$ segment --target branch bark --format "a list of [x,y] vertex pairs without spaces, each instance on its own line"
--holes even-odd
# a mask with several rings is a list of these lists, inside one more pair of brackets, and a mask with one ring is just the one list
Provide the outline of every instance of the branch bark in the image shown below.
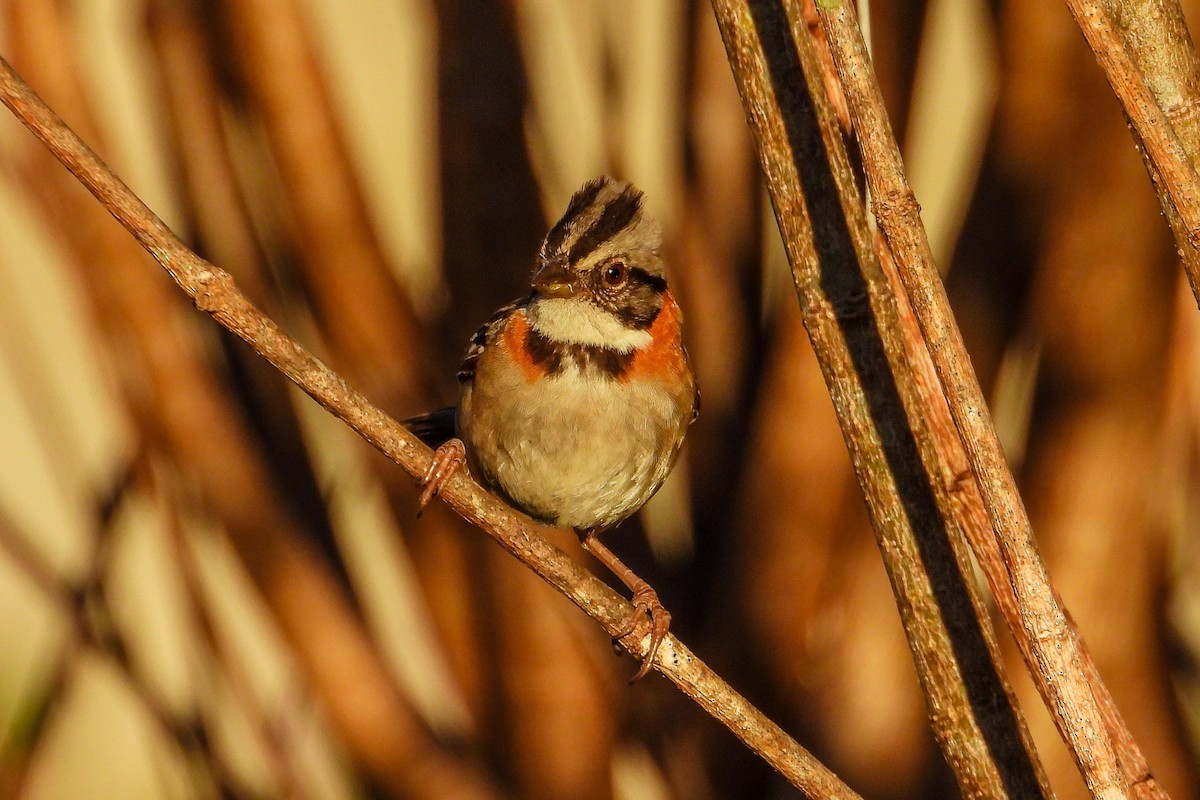
[[1198,62],[1177,0],[1067,0],[1068,6],[1126,114],[1138,142],[1161,205],[1167,217],[1194,296],[1200,304],[1200,183],[1195,166],[1200,150],[1198,135]]
[[1051,699],[1051,711],[1071,749],[1093,796],[1111,799],[1126,795],[1126,782],[1117,767],[1116,755],[1088,681],[1082,645],[1058,603],[1034,543],[1030,523],[1004,456],[970,360],[952,313],[920,220],[917,202],[908,184],[877,85],[871,80],[862,37],[849,6],[819,8],[850,103],[871,191],[875,198],[875,214],[893,252],[953,414],[983,502],[994,527],[1018,611],[1024,639],[1033,657],[1033,675]]
[[[193,254],[32,90],[4,60],[0,58],[0,99],[50,150],[161,265],[193,302],[279,369],[322,406],[414,477],[422,475],[430,463],[431,451],[286,334],[239,291],[229,274]],[[657,652],[654,667],[809,797],[853,800],[859,796],[705,665],[674,636],[669,636]],[[614,635],[623,630],[633,610],[631,605],[547,540],[537,531],[537,526],[502,503],[460,471],[441,492],[448,506],[495,538],[507,550]],[[648,623],[643,622],[621,644],[638,660],[646,653],[650,634]]]
[[[849,101],[874,202],[875,215],[894,255],[971,466],[964,498],[973,502],[976,485],[995,532],[1006,577],[989,570],[988,577],[1037,681],[1094,797],[1125,797],[1129,779],[1121,773],[1101,709],[1089,684],[1088,661],[1078,636],[1059,605],[1033,541],[1027,514],[1005,460],[972,366],[939,279],[914,195],[908,184],[877,84],[873,81],[863,39],[848,4],[819,9]],[[977,535],[979,558],[986,563],[993,545]]]
[[712,0],[774,205],[806,326],[832,398],[892,584],[937,738],[966,797],[1029,797],[1049,796],[1002,672],[986,613],[973,587],[952,495],[953,477],[939,453],[909,361],[895,293],[875,255],[864,209],[799,0]]

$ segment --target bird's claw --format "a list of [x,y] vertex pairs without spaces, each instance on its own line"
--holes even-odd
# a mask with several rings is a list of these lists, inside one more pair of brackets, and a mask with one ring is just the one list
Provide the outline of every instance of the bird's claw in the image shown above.
[[654,589],[642,581],[635,589],[631,601],[636,611],[630,618],[626,627],[613,638],[621,639],[634,632],[643,613],[649,617],[651,626],[651,638],[650,643],[639,669],[630,680],[630,685],[639,682],[650,670],[659,647],[666,636],[671,622],[671,615],[663,605]]
[[457,471],[465,462],[465,449],[461,439],[453,438],[441,444],[435,451],[433,458],[421,482],[424,488],[418,502],[418,517],[430,501],[439,492],[441,488]]

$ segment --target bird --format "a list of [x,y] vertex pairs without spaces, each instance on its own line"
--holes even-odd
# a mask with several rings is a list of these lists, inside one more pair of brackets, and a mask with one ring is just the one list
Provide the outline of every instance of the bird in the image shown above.
[[598,538],[638,511],[658,491],[675,464],[689,426],[698,417],[700,396],[682,336],[683,313],[669,288],[661,254],[661,226],[643,211],[644,194],[628,182],[601,176],[584,184],[570,199],[563,215],[549,230],[534,260],[530,293],[496,311],[473,335],[458,373],[458,404],[406,420],[405,425],[435,451],[418,505],[422,509],[463,464],[474,478],[523,513],[547,525],[574,528],[584,548],[630,589],[635,612],[615,641],[633,632],[643,614],[652,626],[649,648],[630,684],[647,675],[672,619],[654,589],[628,567]]

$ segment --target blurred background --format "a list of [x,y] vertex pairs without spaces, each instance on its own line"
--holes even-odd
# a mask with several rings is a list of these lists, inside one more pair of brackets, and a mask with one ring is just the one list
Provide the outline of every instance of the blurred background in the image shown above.
[[[953,798],[956,790],[931,735],[898,618],[828,398],[803,330],[738,99],[708,3],[685,0],[3,0],[0,52],[184,239],[234,276],[256,303],[397,418],[451,402],[466,337],[496,308],[525,291],[536,245],[579,183],[604,172],[636,182],[661,222],[705,403],[680,465],[657,498],[607,542],[661,593],[682,639],[868,799]],[[658,676],[627,688],[634,667],[582,613],[439,504],[417,521],[415,484],[198,312],[121,228],[5,112],[0,132],[0,797],[33,800],[112,798],[564,798],[642,800],[797,797],[797,793]],[[1195,735],[1200,719],[1199,316],[1120,110],[1064,6],[1029,0],[870,0],[866,9],[878,72],[951,296],[1025,495],[1051,573],[1160,782],[1176,799],[1199,797]],[[1086,794],[1005,632],[1001,630],[1014,685],[1059,798]],[[548,535],[584,561],[571,532]]]

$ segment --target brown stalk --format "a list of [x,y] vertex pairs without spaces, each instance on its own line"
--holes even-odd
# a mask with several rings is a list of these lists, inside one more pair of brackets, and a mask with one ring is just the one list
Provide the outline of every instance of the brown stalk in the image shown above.
[[[414,477],[425,473],[432,453],[404,429],[288,336],[246,299],[228,274],[193,254],[31,90],[4,60],[0,58],[0,100],[18,117],[160,264],[194,303],[287,375],[298,386]],[[655,668],[783,774],[793,785],[815,798],[857,798],[856,794],[708,668],[673,636],[669,636],[655,655]],[[632,612],[632,606],[543,537],[535,526],[460,473],[445,485],[442,497],[455,511],[493,536],[501,545],[593,618],[611,635],[622,631]],[[640,659],[646,652],[650,633],[647,622],[621,641],[633,657]]]
[[166,109],[173,152],[178,153],[175,167],[182,181],[191,237],[203,243],[203,250],[228,267],[254,301],[270,308],[276,295],[262,262],[263,256],[237,182],[234,161],[226,141],[217,77],[208,58],[199,20],[191,12],[187,0],[154,0],[146,7],[146,29],[155,57],[163,105]]
[[[442,270],[453,302],[426,343],[441,341],[447,345],[437,351],[449,377],[471,334],[502,303],[527,291],[531,259],[546,228],[525,134],[529,100],[527,85],[531,67],[524,63],[516,21],[521,5],[510,0],[441,0],[431,5],[437,44],[437,152],[440,171]],[[485,675],[476,695],[486,745],[511,774],[515,793],[530,800],[611,797],[619,721],[630,695],[623,691],[607,642],[585,635],[590,625],[519,564],[468,530],[464,544],[471,549],[464,595],[476,608]],[[417,564],[427,583],[439,580],[431,560]],[[573,534],[553,540],[573,553],[581,553]]]
[[193,685],[213,687],[223,679],[250,722],[251,733],[266,756],[266,765],[272,780],[274,790],[282,800],[309,800],[311,796],[298,776],[295,767],[297,756],[252,689],[249,678],[223,633],[206,597],[203,578],[185,526],[185,521],[178,498],[169,496],[151,473],[145,481],[165,504],[166,524],[171,558],[178,573],[185,613],[195,624],[200,644],[200,663],[191,666]]
[[[595,635],[588,620],[579,616],[564,598],[552,592],[527,569],[502,551],[481,541],[486,550],[486,575],[499,664],[494,676],[493,701],[501,706],[497,745],[514,778],[514,794],[526,800],[554,800],[558,798],[608,798],[613,796],[613,763],[623,708],[645,694],[630,695],[617,677],[610,644]],[[552,531],[561,543],[574,545],[574,532]]]
[[901,161],[876,84],[872,83],[865,48],[851,11],[845,6],[835,9],[822,8],[820,12],[830,36],[839,70],[849,96],[870,185],[875,199],[875,214],[893,253],[923,332],[979,485],[984,505],[995,525],[1000,549],[1016,601],[1022,627],[1035,660],[1030,666],[1052,700],[1051,709],[1079,764],[1091,792],[1097,797],[1123,797],[1126,787],[1084,667],[1081,644],[1057,602],[1033,540],[1027,516],[990,421],[985,402],[948,305],[919,216],[918,207],[903,172]]
[[[1148,768],[1071,622],[1062,610],[1034,547],[1028,521],[987,416],[986,406],[947,303],[912,191],[904,174],[901,158],[858,27],[849,8],[821,8],[820,12],[849,100],[869,185],[875,198],[875,211],[932,354],[939,382],[944,385],[954,421],[961,432],[971,469],[961,469],[956,487],[966,522],[964,526],[999,607],[1036,682],[1094,795],[1124,785],[1165,797],[1149,775]],[[1065,644],[1076,650],[1068,655],[1071,672],[1057,675],[1054,650]],[[1049,625],[1054,634],[1043,642],[1037,635]],[[956,457],[964,447],[946,436]],[[1114,755],[1104,738],[1109,738],[1121,749]],[[985,487],[975,475],[984,473],[991,478]],[[930,408],[940,409],[943,401],[931,399]],[[1090,716],[1080,720],[1077,708]],[[994,536],[991,519],[997,520]],[[1119,785],[1114,770],[1121,772]]]
[[[1103,0],[1103,5],[1120,34],[1126,48],[1163,114],[1174,129],[1193,167],[1200,162],[1200,62],[1179,0]],[[1157,169],[1146,150],[1142,148],[1155,190],[1172,226],[1188,280],[1198,300],[1197,287],[1200,282],[1200,254],[1197,243],[1184,240],[1182,222],[1169,200],[1163,182],[1157,178]]]
[[[785,725],[791,719],[819,733],[828,764],[867,797],[896,799],[917,796],[926,784],[929,762],[937,757],[928,729],[926,708],[892,594],[827,389],[796,304],[785,301],[779,309],[751,423],[732,536],[731,568],[722,585],[734,601],[719,640],[730,642],[732,664],[745,664],[745,680],[757,682],[783,709]],[[735,772],[722,788],[734,797],[742,777]],[[714,769],[716,781],[727,771]]]
[[[1179,274],[1170,235],[1161,225],[1161,212],[1130,145],[1124,120],[1103,105],[1111,92],[1094,70],[1076,83],[1078,113],[1059,149],[1060,168],[1047,178],[1048,208],[1026,314],[1039,343],[1038,399],[1022,467],[1024,497],[1057,591],[1071,600],[1071,614],[1088,636],[1085,654],[1100,665],[1108,683],[1092,685],[1106,719],[1119,719],[1109,691],[1125,705],[1126,721],[1110,728],[1121,766],[1136,795],[1158,790],[1137,747],[1129,748],[1132,730],[1155,764],[1155,778],[1176,794],[1189,794],[1190,777],[1165,666],[1168,648],[1160,622],[1169,558],[1170,523],[1164,491],[1164,385]],[[1048,770],[1074,778],[1069,753],[1052,740],[1042,749]],[[1108,603],[1112,574],[1122,575],[1121,603]],[[1085,68],[1090,55],[1084,46],[1073,47],[1073,62]],[[1063,791],[1084,789],[1067,780]]]
[[1179,0],[1101,0],[1120,33],[1127,49],[1158,104],[1175,129],[1186,152],[1195,161],[1197,150],[1200,146],[1194,134],[1200,126],[1200,62]]
[[322,325],[336,344],[345,369],[364,383],[391,414],[409,414],[424,410],[423,400],[429,390],[428,365],[415,345],[422,330],[412,305],[400,287],[371,224],[371,218],[330,93],[303,6],[293,0],[240,0],[218,4],[225,19],[247,89],[263,120],[263,127],[281,180],[286,189],[300,264]]
[[752,293],[760,261],[760,195],[755,158],[748,131],[739,116],[740,101],[730,80],[723,45],[709,9],[698,3],[693,7],[688,58],[690,77],[681,134],[686,140],[694,175],[688,176],[676,233],[668,243],[668,263],[688,267],[674,271],[672,279],[690,319],[705,323],[688,327],[688,346],[703,394],[703,412],[689,433],[687,456],[692,495],[694,536],[716,541],[724,536],[731,509],[726,489],[736,477],[737,461],[725,455],[745,434],[747,385],[751,382],[751,358],[755,348],[754,310],[741,299]]
[[441,176],[441,221],[444,232],[442,267],[453,299],[453,311],[442,324],[453,358],[457,359],[476,326],[488,318],[498,305],[529,290],[527,278],[546,223],[526,141],[525,128],[530,101],[527,85],[529,67],[524,63],[516,21],[520,4],[507,0],[440,0],[432,5],[438,42],[437,87],[438,154]]
[[[1112,94],[1099,71],[1086,69],[1092,56],[1083,40],[1061,56],[1077,73],[1072,90],[1074,113],[1066,115],[1055,149],[1058,168],[1043,173],[1046,216],[1026,312],[1039,343],[1038,399],[1027,453],[1023,459],[1026,502],[1058,591],[1071,600],[1071,613],[1088,634],[1090,654],[1108,680],[1102,695],[1093,683],[1106,718],[1116,711],[1105,696],[1109,689],[1124,707],[1126,723],[1112,729],[1119,759],[1138,796],[1153,796],[1160,783],[1174,794],[1190,794],[1194,779],[1164,667],[1169,649],[1160,623],[1170,567],[1170,521],[1163,478],[1182,476],[1164,469],[1163,387],[1172,326],[1178,325],[1176,260],[1169,233],[1161,228],[1160,210],[1129,145],[1128,123],[1105,107]],[[1147,6],[1138,35],[1165,35],[1166,19]],[[1148,773],[1144,757],[1126,745],[1131,730],[1155,766],[1155,781],[1139,782]],[[1122,574],[1122,603],[1108,604],[1109,574]],[[1067,35],[1075,25],[1069,17],[1048,6],[1044,10]],[[1043,751],[1052,772],[1067,756],[1052,745]],[[1182,49],[1163,38],[1148,49],[1163,56]],[[1153,168],[1143,147],[1143,165]]]
[[[147,30],[157,61],[163,107],[167,110],[167,130],[173,146],[169,151],[174,157],[188,237],[198,251],[227,266],[254,302],[274,311],[279,302],[237,181],[221,118],[220,98],[198,25],[181,0],[154,0],[146,8]],[[317,481],[285,379],[267,363],[234,344],[231,336],[222,340],[241,404],[264,442],[263,451],[282,499],[290,503],[321,555],[338,571],[338,578],[348,586],[350,582]]]
[[[1127,116],[1144,150],[1147,167],[1168,219],[1194,295],[1200,304],[1200,182],[1194,165],[1200,146],[1197,142],[1196,59],[1176,0],[1145,1],[1140,9],[1136,0],[1065,0]],[[1118,14],[1126,30],[1118,30],[1112,17]],[[1135,20],[1157,18],[1142,29]],[[1179,130],[1172,123],[1172,119],[1179,120]]]
[[891,580],[937,737],[965,796],[1034,798],[1047,794],[999,666],[997,649],[969,573],[966,549],[954,527],[953,499],[908,364],[894,295],[876,259],[856,181],[832,110],[824,95],[821,69],[803,18],[802,2],[714,0],[713,4],[771,194],[807,328],[831,394]]

